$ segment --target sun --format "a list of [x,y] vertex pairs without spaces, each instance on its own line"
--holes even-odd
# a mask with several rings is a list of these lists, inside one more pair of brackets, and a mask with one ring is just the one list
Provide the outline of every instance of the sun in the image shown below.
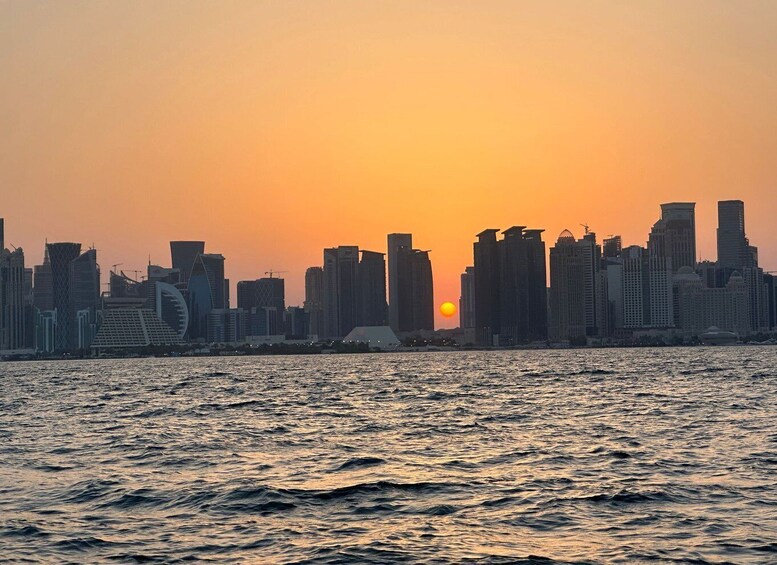
[[445,317],[451,317],[455,315],[457,310],[455,305],[451,302],[444,302],[440,307],[440,313]]

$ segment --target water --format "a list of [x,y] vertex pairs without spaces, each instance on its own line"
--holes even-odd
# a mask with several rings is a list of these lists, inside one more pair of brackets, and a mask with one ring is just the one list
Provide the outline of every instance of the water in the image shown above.
[[466,562],[595,563],[606,562],[777,563],[777,347],[452,353],[0,363],[0,560],[52,562],[167,562],[184,561],[316,563]]

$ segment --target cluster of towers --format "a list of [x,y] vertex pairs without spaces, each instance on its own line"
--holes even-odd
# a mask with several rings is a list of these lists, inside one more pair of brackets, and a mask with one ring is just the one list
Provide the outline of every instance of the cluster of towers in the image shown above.
[[745,233],[744,202],[736,200],[718,202],[717,262],[697,261],[695,203],[667,203],[661,205],[661,217],[652,227],[645,247],[636,245],[623,247],[620,235],[608,236],[601,246],[586,225],[584,234],[579,240],[568,230],[563,231],[549,253],[550,285],[546,292],[545,245],[540,238],[541,231],[516,227],[503,231],[503,239],[497,240],[498,230],[487,230],[478,235],[474,248],[474,265],[461,274],[460,325],[470,332],[471,341],[481,345],[510,345],[532,341],[583,342],[591,338],[629,339],[639,334],[668,335],[683,339],[696,337],[714,327],[740,336],[777,329],[777,307],[775,278],[758,266],[758,249],[751,245]]
[[292,339],[311,341],[343,339],[358,326],[390,326],[398,333],[434,329],[433,281],[429,252],[412,248],[412,234],[389,234],[388,239],[388,282],[387,286],[385,253],[363,250],[354,245],[324,249],[322,266],[309,267],[305,275],[305,306],[286,306],[285,280],[270,270],[262,278],[237,282],[237,307],[230,307],[230,281],[225,276],[225,259],[222,254],[206,252],[204,241],[170,241],[171,266],[149,265],[143,277],[139,271],[128,274],[114,264],[109,275],[109,292],[101,292],[100,271],[95,248],[83,251],[78,243],[46,243],[43,264],[26,269],[23,249],[5,250],[2,218],[0,221],[0,352],[36,352],[43,355],[143,347],[151,345],[167,346],[185,343],[271,343]]

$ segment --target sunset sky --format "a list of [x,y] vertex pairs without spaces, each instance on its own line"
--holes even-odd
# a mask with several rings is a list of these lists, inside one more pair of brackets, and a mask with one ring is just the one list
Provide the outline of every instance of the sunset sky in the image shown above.
[[760,250],[761,267],[777,271],[777,1],[556,2],[174,1],[46,2],[0,0],[0,217],[6,218],[6,241],[26,250],[28,266],[40,262],[45,239],[96,245],[105,283],[112,263],[123,263],[124,270],[144,269],[148,260],[168,266],[170,239],[204,239],[210,252],[223,252],[231,282],[263,276],[270,269],[286,271],[287,304],[302,304],[305,268],[322,263],[322,248],[348,244],[385,252],[387,232],[412,231],[417,248],[432,249],[436,304],[459,299],[459,273],[472,262],[472,243],[479,230],[519,225],[546,229],[548,247],[565,227],[580,235],[585,222],[601,237],[621,233],[625,244],[644,244],[661,202],[696,201],[699,258],[715,259],[716,200],[737,198],[745,201],[748,237]]

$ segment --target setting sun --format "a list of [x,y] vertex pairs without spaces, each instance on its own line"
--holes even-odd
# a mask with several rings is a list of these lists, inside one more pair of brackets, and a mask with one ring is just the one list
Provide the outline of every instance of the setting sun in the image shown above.
[[443,316],[448,318],[454,316],[457,310],[455,305],[451,302],[444,302],[440,307],[440,312]]

